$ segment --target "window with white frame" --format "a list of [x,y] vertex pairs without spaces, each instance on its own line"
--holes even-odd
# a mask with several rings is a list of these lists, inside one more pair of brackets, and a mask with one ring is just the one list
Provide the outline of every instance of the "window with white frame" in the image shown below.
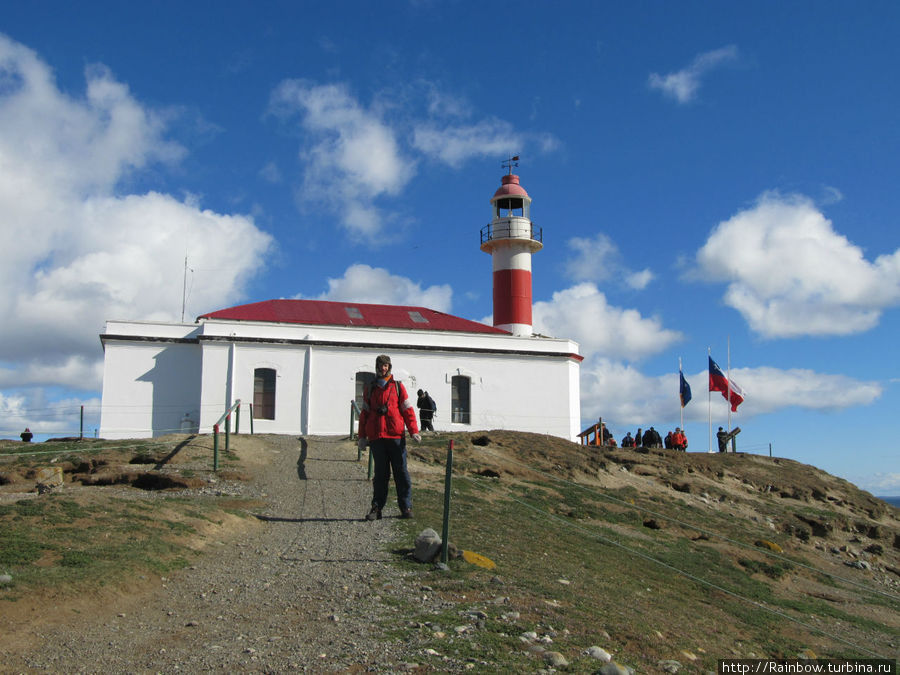
[[364,392],[371,384],[375,380],[376,376],[375,372],[360,371],[356,373],[355,397],[356,405],[362,408],[364,401]]
[[275,369],[267,368],[255,368],[254,375],[253,418],[275,420],[276,382],[276,373]]
[[471,424],[471,378],[463,375],[454,375],[451,380],[451,421],[455,423]]

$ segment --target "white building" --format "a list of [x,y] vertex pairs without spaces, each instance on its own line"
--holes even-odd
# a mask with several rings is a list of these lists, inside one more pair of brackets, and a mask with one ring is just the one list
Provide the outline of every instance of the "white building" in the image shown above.
[[[420,388],[428,391],[437,404],[436,431],[506,429],[544,433],[575,440],[580,429],[579,346],[571,340],[534,336],[531,329],[531,253],[540,249],[541,241],[528,217],[530,198],[511,173],[491,200],[494,210],[492,222],[482,230],[482,247],[494,259],[494,327],[420,307],[300,300],[271,300],[229,308],[201,316],[194,324],[124,321],[108,321],[101,339],[105,353],[100,433],[105,438],[149,437],[179,431],[209,433],[220,416],[237,400],[253,405],[253,430],[266,433],[303,434],[346,434],[350,429],[351,400],[361,401],[362,388],[374,375],[375,357],[382,352],[391,355],[395,377],[402,380],[413,399]],[[249,405],[242,410],[241,431],[249,431]]]

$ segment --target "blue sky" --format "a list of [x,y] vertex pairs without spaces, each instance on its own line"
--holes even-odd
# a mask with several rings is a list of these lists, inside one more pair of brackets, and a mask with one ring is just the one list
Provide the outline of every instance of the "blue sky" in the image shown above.
[[728,424],[724,398],[707,396],[707,351],[726,370],[730,342],[731,376],[747,393],[731,424],[742,427],[738,448],[808,462],[881,495],[900,494],[900,455],[895,429],[900,361],[893,350],[900,325],[900,248],[895,221],[900,210],[900,153],[899,6],[895,3],[445,2],[11,3],[0,18],[0,274],[6,290],[0,302],[0,433],[15,438],[24,426],[50,435],[78,431],[78,406],[86,405],[88,429],[97,425],[102,372],[101,332],[107,319],[181,320],[185,255],[188,261],[185,319],[243,302],[289,297],[421,305],[476,320],[491,320],[491,263],[478,244],[506,156],[521,154],[519,172],[546,245],[533,259],[535,329],[582,344],[582,423],[605,418],[617,436],[651,424],[664,431],[680,424],[677,366],[680,357],[695,398],[683,411],[691,450],[706,451],[710,428]]

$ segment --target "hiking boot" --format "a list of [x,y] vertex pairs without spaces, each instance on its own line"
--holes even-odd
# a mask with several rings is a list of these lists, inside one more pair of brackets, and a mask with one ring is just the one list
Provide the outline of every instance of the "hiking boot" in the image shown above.
[[373,505],[370,510],[364,518],[369,521],[380,519],[382,518],[382,510],[377,505]]
[[413,518],[413,514],[411,510],[411,509],[406,508],[408,509],[403,509],[401,512],[400,518],[405,519],[409,519]]

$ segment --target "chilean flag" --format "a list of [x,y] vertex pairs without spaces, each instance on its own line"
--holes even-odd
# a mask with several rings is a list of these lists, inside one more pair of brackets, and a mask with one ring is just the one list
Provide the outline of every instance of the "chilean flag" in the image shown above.
[[739,405],[743,402],[744,398],[742,389],[732,380],[729,386],[729,381],[715,362],[710,355],[709,360],[709,391],[716,391],[721,392],[724,398],[728,399],[730,390],[730,400],[732,412],[736,412]]

